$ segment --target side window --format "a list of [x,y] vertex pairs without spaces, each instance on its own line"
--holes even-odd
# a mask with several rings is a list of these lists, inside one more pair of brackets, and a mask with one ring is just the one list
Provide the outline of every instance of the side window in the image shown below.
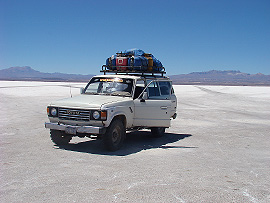
[[134,99],[138,98],[139,96],[142,92],[145,87],[145,84],[143,80],[137,80],[134,94]]
[[154,82],[151,82],[147,89],[148,89],[147,92],[148,90],[148,95],[149,99],[153,99],[159,97],[160,97],[160,93],[159,89],[158,84],[156,81],[152,81]]
[[174,89],[172,86],[171,91],[171,95],[174,95],[175,94]]
[[171,82],[167,81],[159,81],[160,91],[162,96],[169,96],[171,91]]

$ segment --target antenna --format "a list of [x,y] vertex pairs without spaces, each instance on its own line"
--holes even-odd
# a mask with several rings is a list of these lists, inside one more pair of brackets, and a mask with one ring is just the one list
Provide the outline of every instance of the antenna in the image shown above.
[[72,99],[72,93],[71,88],[71,84],[69,84],[70,88],[70,95]]

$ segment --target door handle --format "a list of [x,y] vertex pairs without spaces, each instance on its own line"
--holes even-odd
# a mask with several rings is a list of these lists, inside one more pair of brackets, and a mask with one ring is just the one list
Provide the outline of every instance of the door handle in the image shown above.
[[167,106],[162,106],[160,107],[162,110],[166,110],[167,108]]

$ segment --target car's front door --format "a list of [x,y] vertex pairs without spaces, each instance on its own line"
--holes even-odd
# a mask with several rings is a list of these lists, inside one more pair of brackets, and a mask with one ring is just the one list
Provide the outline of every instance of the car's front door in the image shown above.
[[148,88],[146,88],[145,92],[147,92],[148,97],[147,99],[139,98],[135,99],[134,102],[134,123],[133,121],[134,126],[156,127],[170,127],[171,108],[171,104],[170,95],[165,96],[160,94],[161,93],[158,81],[153,81],[149,83]]

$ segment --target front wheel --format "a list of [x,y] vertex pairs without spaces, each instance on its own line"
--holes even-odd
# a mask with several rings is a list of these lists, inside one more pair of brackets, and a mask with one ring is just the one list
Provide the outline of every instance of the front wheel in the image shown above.
[[114,120],[112,122],[106,131],[106,132],[104,135],[103,140],[105,148],[110,151],[115,151],[119,149],[120,149],[123,144],[126,135],[126,131],[124,125],[122,121],[118,119]]
[[72,138],[72,136],[68,135],[61,131],[57,130],[50,130],[51,138],[51,139],[55,144],[59,146],[62,145],[67,145],[69,143]]
[[165,131],[165,127],[154,127],[152,128],[151,129],[152,137],[162,137],[164,135]]

